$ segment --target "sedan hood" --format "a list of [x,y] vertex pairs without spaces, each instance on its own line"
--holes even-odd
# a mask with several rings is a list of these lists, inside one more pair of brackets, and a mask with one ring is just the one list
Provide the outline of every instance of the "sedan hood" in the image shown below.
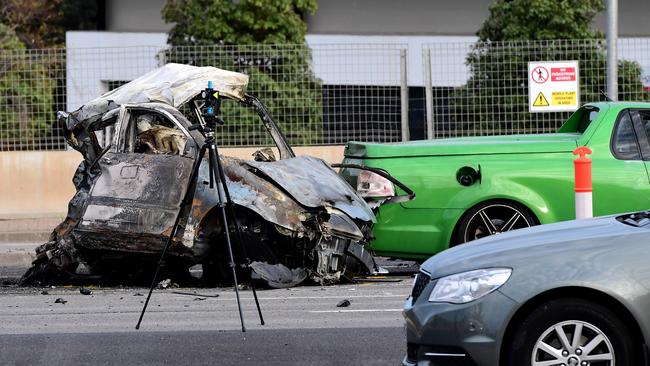
[[541,258],[570,255],[578,248],[584,253],[590,253],[616,250],[617,246],[612,244],[627,240],[646,240],[648,233],[647,229],[626,225],[616,220],[616,216],[607,216],[591,219],[569,221],[523,229],[503,234],[491,236],[452,248],[430,258],[420,267],[435,278],[480,268],[521,266]]
[[424,140],[400,143],[384,144],[349,142],[346,147],[345,156],[355,158],[380,158],[424,156],[495,154],[561,152],[572,152],[577,146],[577,141],[581,134],[573,133],[564,133],[560,134],[520,135],[454,138],[434,140]]

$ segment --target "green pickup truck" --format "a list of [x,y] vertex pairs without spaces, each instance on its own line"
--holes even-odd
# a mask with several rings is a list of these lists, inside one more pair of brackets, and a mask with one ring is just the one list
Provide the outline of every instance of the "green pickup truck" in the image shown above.
[[[416,259],[424,259],[449,247],[485,236],[534,225],[575,219],[573,150],[579,146],[588,146],[593,152],[593,212],[594,216],[650,209],[650,140],[650,103],[607,102],[586,104],[574,113],[555,134],[472,137],[385,144],[350,142],[346,146],[344,164],[354,164],[384,170],[413,190],[416,196],[415,200],[379,207],[378,222],[372,231],[376,238],[372,247],[377,255]],[[379,200],[403,193],[389,181],[368,171],[346,168],[340,172],[367,200]]]

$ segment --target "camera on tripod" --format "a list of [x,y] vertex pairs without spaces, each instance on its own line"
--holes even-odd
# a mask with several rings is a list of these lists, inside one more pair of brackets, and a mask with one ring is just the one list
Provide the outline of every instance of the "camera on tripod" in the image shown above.
[[208,85],[206,89],[202,91],[201,96],[204,100],[204,104],[202,112],[202,115],[208,128],[213,129],[218,125],[222,125],[226,123],[218,116],[220,115],[221,101],[219,94],[219,92],[214,90],[213,87],[212,81],[208,81]]
[[[265,324],[251,275],[249,264],[242,238],[241,232],[234,209],[234,205],[229,193],[223,168],[221,164],[215,137],[216,124],[223,125],[224,121],[219,117],[221,102],[218,91],[214,91],[212,81],[208,81],[208,87],[200,93],[203,100],[203,105],[195,104],[198,108],[194,111],[203,121],[188,127],[189,130],[199,130],[205,136],[205,141],[199,153],[191,175],[190,182],[196,182],[202,160],[206,155],[208,160],[209,184],[210,189],[216,188],[216,195],[219,200],[218,206],[220,210],[222,226],[229,229],[229,222],[233,223],[238,244],[245,259],[245,265],[248,269],[248,274],[261,325]],[[166,254],[179,227],[182,209],[177,215],[171,232],[164,247],[139,319],[135,329],[139,329],[150,299]],[[228,251],[234,284],[234,288],[241,322],[242,332],[246,332],[240,298],[235,259],[233,253],[233,246],[230,235],[230,230],[226,229],[223,232]],[[193,184],[189,184],[183,199],[182,206],[189,205],[193,197],[192,190]]]

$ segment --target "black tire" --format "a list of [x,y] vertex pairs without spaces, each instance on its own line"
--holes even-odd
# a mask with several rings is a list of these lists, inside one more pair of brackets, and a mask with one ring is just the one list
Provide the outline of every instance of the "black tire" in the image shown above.
[[[537,220],[524,205],[509,201],[496,200],[481,203],[468,210],[460,221],[457,228],[455,238],[453,245],[461,244],[497,233],[499,233],[537,225]],[[486,220],[482,213],[486,214],[489,221]],[[490,228],[485,224],[490,223]]]
[[[582,299],[573,299],[569,298],[550,301],[539,306],[530,313],[518,326],[514,334],[509,351],[505,356],[507,366],[533,366],[533,356],[537,362],[557,359],[540,348],[541,342],[550,345],[561,352],[566,359],[559,363],[568,366],[574,365],[578,366],[588,355],[608,358],[607,353],[611,352],[613,360],[589,361],[590,366],[629,366],[636,366],[641,365],[637,345],[642,344],[640,340],[633,340],[629,327],[612,311],[604,306]],[[560,325],[570,347],[563,347],[558,332],[553,328]],[[595,340],[595,349],[586,352],[590,341],[600,335],[604,336],[605,340]],[[578,341],[574,341],[574,335],[577,331],[581,335]],[[576,349],[570,348],[575,345],[579,345]]]

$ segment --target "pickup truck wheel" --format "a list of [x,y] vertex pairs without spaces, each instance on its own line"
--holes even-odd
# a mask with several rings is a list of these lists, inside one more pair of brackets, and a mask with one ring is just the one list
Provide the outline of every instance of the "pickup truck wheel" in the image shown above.
[[460,222],[457,232],[456,239],[456,244],[460,244],[491,235],[499,234],[513,230],[532,226],[536,224],[536,220],[528,210],[523,206],[514,202],[498,201],[492,201],[479,204],[468,211]]

